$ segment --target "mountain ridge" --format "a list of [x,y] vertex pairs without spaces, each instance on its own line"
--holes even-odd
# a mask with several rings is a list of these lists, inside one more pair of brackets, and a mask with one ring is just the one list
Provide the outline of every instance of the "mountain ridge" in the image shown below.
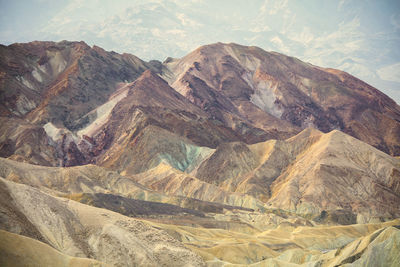
[[[248,47],[234,44],[217,43],[200,47],[185,57],[166,63],[167,68],[165,77],[176,90],[192,97],[192,91],[201,89],[201,85],[193,88],[192,81],[200,79],[215,91],[225,95],[225,100],[232,103],[237,109],[244,102],[253,105],[253,109],[258,108],[281,119],[276,129],[283,125],[282,120],[291,122],[294,126],[305,128],[311,125],[325,132],[338,128],[393,155],[398,154],[399,134],[400,108],[392,99],[365,83],[350,75],[338,70],[334,71],[314,66],[283,54],[266,52],[256,47]],[[390,129],[389,137],[383,130],[384,126],[378,121],[385,121],[386,128]],[[269,120],[269,125],[274,121]]]
[[[282,54],[236,44],[217,43],[200,47],[182,58],[146,62],[130,54],[120,54],[80,42],[35,42],[0,47],[0,241],[13,239],[10,247],[0,252],[0,262],[13,265],[15,250],[20,252],[21,262],[30,261],[45,265],[50,259],[67,264],[106,265],[222,266],[231,265],[271,266],[331,266],[339,264],[375,266],[376,260],[395,265],[400,262],[395,249],[399,246],[400,186],[400,106],[384,94],[360,80],[340,70],[319,67]],[[46,258],[36,257],[41,252]],[[379,258],[373,253],[380,250]]]

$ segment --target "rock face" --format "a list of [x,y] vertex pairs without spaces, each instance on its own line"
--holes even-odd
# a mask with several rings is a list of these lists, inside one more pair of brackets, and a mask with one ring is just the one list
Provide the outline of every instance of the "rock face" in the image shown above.
[[[222,142],[240,140],[246,140],[248,134],[239,134],[232,129],[211,120],[208,115],[174,90],[163,80],[151,71],[147,71],[133,83],[126,86],[126,96],[116,105],[107,119],[98,131],[82,129],[94,142],[93,148],[99,152],[94,162],[101,165],[118,169],[125,168],[128,163],[133,172],[140,172],[155,166],[153,162],[162,160],[164,154],[170,154],[171,160],[182,161],[184,156],[190,151],[194,144],[202,146],[214,147]],[[181,162],[183,170],[190,162]],[[193,157],[201,156],[199,152],[193,151]],[[92,127],[91,123],[88,128]]]
[[317,67],[287,56],[252,47],[220,43],[201,47],[181,59],[145,62],[132,55],[110,52],[78,42],[58,42],[37,42],[0,46],[0,265],[11,266],[26,264],[73,266],[227,266],[231,265],[274,266],[375,266],[378,260],[388,266],[398,266],[400,201],[400,106],[374,88],[341,71]]
[[120,55],[113,52],[107,52],[100,48],[95,46],[91,48],[83,42],[70,42],[64,41],[59,43],[49,42],[35,42],[24,44],[15,44],[5,47],[1,46],[1,71],[2,75],[1,104],[4,116],[10,114],[17,116],[27,115],[28,119],[33,122],[50,122],[56,125],[63,126],[71,130],[75,127],[74,122],[90,111],[106,101],[110,95],[114,92],[116,83],[135,80],[144,70],[151,66],[132,55],[126,54]]
[[[60,160],[62,165],[79,165],[86,161],[80,152],[72,142],[71,132],[77,129],[86,122],[82,117],[108,100],[121,82],[133,81],[145,70],[153,66],[132,55],[126,54],[121,55],[113,52],[107,52],[100,48],[95,46],[91,48],[83,42],[70,42],[64,41],[59,43],[49,42],[34,42],[26,44],[16,44],[0,47],[0,71],[1,75],[0,94],[1,116],[9,116],[2,125],[2,133],[10,129],[14,131],[16,127],[7,127],[3,124],[12,124],[16,117],[24,120],[24,124],[30,124],[28,134],[26,129],[24,134],[39,135],[36,142],[45,142],[38,132],[37,127],[43,128],[51,140],[46,141],[55,143],[52,147],[57,147],[58,153],[51,158],[45,159],[38,155],[29,156],[24,153],[18,153],[18,135],[0,142],[13,148],[14,152],[24,161],[37,162],[48,165],[58,165]],[[34,142],[29,142],[26,147],[32,146]]]
[[158,127],[166,130],[197,145],[214,148],[223,143],[238,141],[251,144],[272,139],[283,140],[296,134],[306,127],[312,126],[324,132],[339,129],[392,155],[399,155],[400,131],[400,108],[395,102],[377,90],[349,75],[337,70],[320,68],[280,54],[267,52],[255,47],[246,47],[234,44],[215,44],[201,47],[180,60],[168,60],[163,64],[153,61],[145,62],[132,55],[107,52],[96,46],[90,48],[84,42],[35,42],[0,47],[0,80],[1,118],[0,155],[21,161],[50,166],[71,166],[92,163],[109,165],[121,163],[121,159],[109,158],[110,153],[124,155],[122,151],[116,152],[123,142],[125,147],[134,139],[138,141],[147,127]]
[[325,210],[348,209],[355,213],[367,213],[371,215],[395,218],[399,215],[399,183],[400,161],[356,139],[336,130],[326,134],[310,128],[285,141],[273,140],[248,146],[240,143],[225,144],[217,148],[214,153],[197,167],[192,174],[199,179],[215,184],[228,191],[247,194],[264,201],[271,206],[301,213],[316,213]]
[[275,131],[279,137],[286,136],[282,133],[292,134],[298,128],[314,127],[324,132],[328,132],[334,129],[341,130],[390,154],[397,156],[400,152],[400,108],[394,101],[376,89],[348,74],[338,70],[321,68],[275,52],[270,53],[256,47],[249,47],[233,44],[218,43],[201,47],[181,59],[165,62],[166,70],[163,71],[163,76],[176,90],[196,104],[209,111],[217,118],[227,123],[225,114],[233,114],[254,125],[266,131]]

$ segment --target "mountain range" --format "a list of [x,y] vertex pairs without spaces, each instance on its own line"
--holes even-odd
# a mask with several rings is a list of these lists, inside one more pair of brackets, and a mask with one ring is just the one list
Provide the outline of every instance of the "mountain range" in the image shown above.
[[265,51],[257,47],[220,43],[202,46],[180,59],[168,58],[163,62],[154,60],[147,62],[131,54],[120,54],[81,42],[35,42],[0,46],[0,183],[1,189],[0,237],[12,245],[2,247],[0,263],[5,266],[24,266],[30,262],[45,266],[53,265],[114,266],[238,266],[242,264],[256,266],[342,266],[375,266],[377,260],[393,267],[400,263],[395,247],[400,245],[400,105],[375,88],[343,71],[319,67],[279,53]]

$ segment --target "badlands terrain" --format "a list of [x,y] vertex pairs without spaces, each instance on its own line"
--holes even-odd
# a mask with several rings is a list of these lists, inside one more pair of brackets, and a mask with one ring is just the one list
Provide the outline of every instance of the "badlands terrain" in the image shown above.
[[341,70],[322,68],[276,52],[267,52],[259,48],[220,43],[202,46],[181,59],[168,58],[163,62],[142,60],[133,55],[111,52],[80,42],[34,42],[0,47],[0,266],[400,266],[400,105],[378,90]]

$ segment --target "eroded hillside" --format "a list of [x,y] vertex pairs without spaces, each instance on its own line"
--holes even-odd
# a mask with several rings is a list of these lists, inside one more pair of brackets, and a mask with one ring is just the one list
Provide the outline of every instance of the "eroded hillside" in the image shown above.
[[163,63],[156,61],[145,62],[132,55],[105,51],[97,46],[89,47],[84,42],[37,42],[0,46],[0,266],[24,266],[31,264],[42,266],[346,266],[396,266],[400,264],[398,249],[400,245],[400,107],[383,93],[352,76],[338,70],[321,68],[284,55],[254,47],[218,43],[201,47],[181,59],[168,59]]

